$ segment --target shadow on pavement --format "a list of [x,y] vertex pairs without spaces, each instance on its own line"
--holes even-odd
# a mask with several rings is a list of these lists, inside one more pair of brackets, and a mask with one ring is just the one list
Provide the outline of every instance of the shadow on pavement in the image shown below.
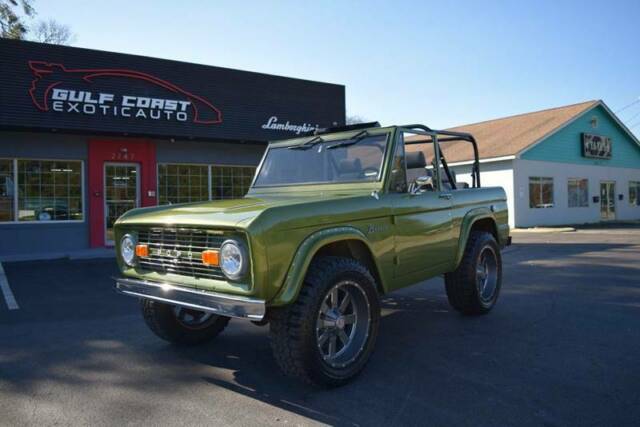
[[[0,397],[0,411],[19,421],[22,412],[16,401],[42,394],[42,388],[54,387],[61,395],[44,393],[42,403],[62,402],[71,413],[96,413],[130,422],[161,422],[163,417],[181,416],[188,424],[194,410],[212,412],[216,423],[279,423],[280,419],[260,419],[260,407],[275,407],[310,420],[333,425],[541,425],[629,424],[637,413],[640,396],[636,355],[640,353],[640,290],[637,246],[626,244],[521,243],[505,254],[504,285],[499,303],[489,316],[463,317],[450,309],[439,278],[385,297],[378,347],[366,369],[354,382],[342,388],[330,390],[317,389],[282,376],[271,355],[266,329],[236,320],[213,344],[195,348],[175,348],[159,340],[145,328],[134,301],[113,294],[108,276],[114,266],[90,261],[68,270],[69,266],[52,264],[48,274],[15,263],[7,268],[16,284],[20,274],[31,283],[16,292],[31,317],[0,323]],[[56,304],[43,314],[25,304],[41,307]],[[84,300],[87,305],[74,315],[73,307]],[[50,299],[45,288],[59,295]]]

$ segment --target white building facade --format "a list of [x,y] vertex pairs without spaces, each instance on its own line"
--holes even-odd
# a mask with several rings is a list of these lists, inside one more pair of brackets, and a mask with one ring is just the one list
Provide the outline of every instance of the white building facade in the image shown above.
[[[454,128],[476,134],[481,158],[481,183],[483,187],[499,186],[504,188],[508,199],[510,226],[515,227],[528,227],[593,223],[603,221],[619,221],[640,220],[640,142],[620,121],[601,100],[587,103]],[[458,181],[470,182],[471,160],[455,161],[449,163],[456,172]],[[482,151],[507,155],[486,157]],[[490,140],[487,131],[503,133],[499,135],[492,134]],[[445,156],[456,153],[443,149]],[[556,121],[553,127],[548,129],[553,117]],[[483,144],[483,134],[487,135],[487,144]],[[512,152],[498,151],[505,147]],[[513,144],[508,138],[518,141]]]

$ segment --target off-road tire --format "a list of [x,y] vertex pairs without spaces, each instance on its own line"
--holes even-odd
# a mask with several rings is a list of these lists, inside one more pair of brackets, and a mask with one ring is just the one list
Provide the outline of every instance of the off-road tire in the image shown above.
[[[502,280],[502,263],[500,249],[493,235],[487,232],[479,231],[471,231],[461,262],[455,271],[445,274],[445,287],[449,303],[456,310],[466,315],[479,315],[488,313],[494,306],[499,296]],[[487,248],[495,254],[497,269],[497,279],[493,294],[490,298],[482,299],[476,275],[476,270],[480,261],[481,254]]]
[[224,330],[230,319],[229,317],[214,315],[206,325],[197,329],[192,328],[188,328],[181,324],[176,317],[174,310],[174,306],[156,301],[146,299],[142,299],[140,303],[143,316],[146,323],[153,333],[162,339],[177,345],[188,346],[196,345],[205,343],[211,340]]
[[[275,360],[281,369],[286,375],[300,379],[309,384],[325,387],[337,387],[345,384],[358,375],[364,368],[374,348],[379,328],[380,310],[379,297],[375,280],[367,268],[355,260],[348,258],[326,256],[314,260],[310,266],[297,300],[288,306],[270,310],[270,341]],[[335,368],[326,363],[320,352],[316,335],[316,328],[319,310],[330,290],[338,284],[345,281],[354,282],[360,287],[361,295],[366,296],[369,316],[369,328],[361,349],[352,362],[341,368]]]

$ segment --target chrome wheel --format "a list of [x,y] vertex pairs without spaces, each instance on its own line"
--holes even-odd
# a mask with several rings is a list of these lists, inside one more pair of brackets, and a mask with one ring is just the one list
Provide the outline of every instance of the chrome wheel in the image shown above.
[[188,329],[201,329],[207,327],[214,322],[217,316],[211,313],[191,309],[183,307],[175,306],[173,310],[179,324]]
[[485,302],[491,301],[497,288],[498,278],[498,264],[496,254],[492,247],[487,246],[481,251],[476,268],[476,281],[480,297]]
[[365,292],[358,284],[352,281],[342,281],[333,286],[324,298],[319,311],[316,326],[316,336],[317,346],[324,361],[332,367],[337,368],[345,367],[360,355],[367,341],[370,329],[371,320],[369,302]]

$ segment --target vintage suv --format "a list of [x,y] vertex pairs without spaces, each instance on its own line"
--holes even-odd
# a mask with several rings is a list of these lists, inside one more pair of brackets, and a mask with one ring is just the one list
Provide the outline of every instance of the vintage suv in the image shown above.
[[[211,340],[223,330],[232,317],[270,325],[271,346],[278,365],[285,373],[314,384],[334,386],[346,383],[363,369],[373,350],[379,328],[382,295],[442,274],[451,307],[465,314],[485,314],[496,304],[501,285],[501,248],[510,243],[506,197],[502,188],[481,188],[477,144],[470,134],[433,130],[423,125],[381,127],[376,123],[334,129],[318,134],[269,144],[247,195],[241,199],[135,209],[124,214],[115,225],[118,261],[123,276],[116,279],[117,291],[140,298],[143,317],[151,330],[161,338],[176,344],[198,344]],[[458,183],[440,149],[440,143],[458,144],[475,152],[475,161],[470,165],[469,183]],[[422,145],[418,151],[404,150],[410,144]]]

